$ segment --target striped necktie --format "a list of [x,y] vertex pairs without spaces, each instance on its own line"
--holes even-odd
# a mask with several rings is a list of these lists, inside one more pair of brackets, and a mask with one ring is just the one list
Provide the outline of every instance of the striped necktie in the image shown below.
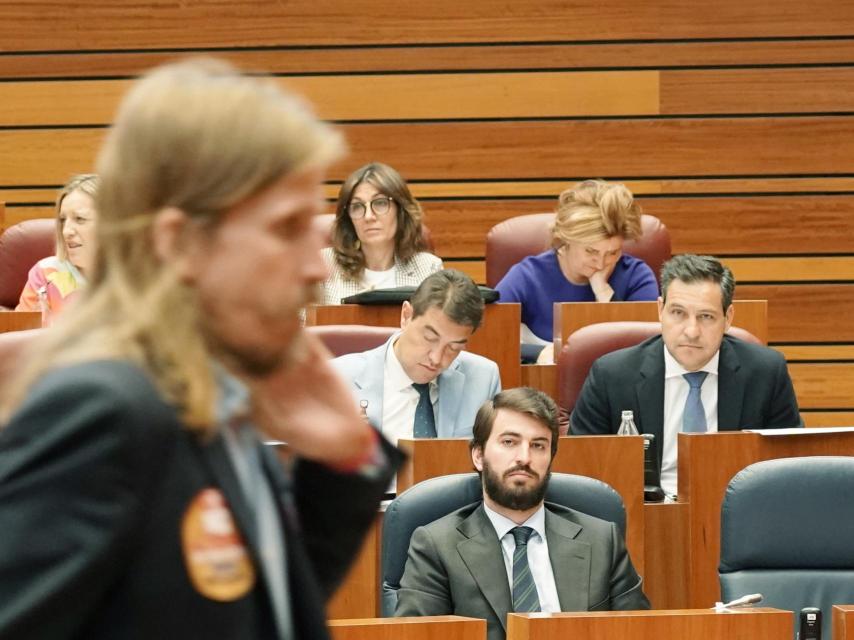
[[515,539],[515,548],[513,558],[513,569],[512,602],[514,612],[540,612],[540,606],[537,589],[529,565],[527,549],[528,540],[534,531],[531,527],[515,527],[510,531]]

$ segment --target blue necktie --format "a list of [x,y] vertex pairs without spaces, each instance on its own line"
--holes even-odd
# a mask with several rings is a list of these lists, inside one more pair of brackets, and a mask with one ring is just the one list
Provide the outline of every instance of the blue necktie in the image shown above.
[[434,413],[429,391],[429,383],[413,383],[412,386],[419,392],[419,400],[416,408],[414,420],[413,434],[414,438],[437,438]]
[[707,431],[707,424],[705,410],[702,402],[701,389],[703,382],[708,374],[708,372],[702,371],[683,374],[683,376],[690,385],[690,390],[685,405],[682,418],[682,428],[683,432],[693,432],[702,433]]
[[534,530],[530,527],[516,527],[510,530],[515,540],[515,548],[513,558],[513,565],[512,604],[514,612],[537,612],[541,610],[536,586],[530,568],[527,550],[528,541]]

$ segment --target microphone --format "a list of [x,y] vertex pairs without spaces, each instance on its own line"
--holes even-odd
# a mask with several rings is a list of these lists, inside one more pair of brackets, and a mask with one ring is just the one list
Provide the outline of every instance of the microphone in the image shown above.
[[763,598],[762,594],[755,593],[746,595],[726,603],[717,602],[714,608],[717,611],[722,611],[727,609],[747,606],[761,602]]
[[801,609],[800,620],[798,636],[798,640],[821,640],[822,613],[820,609],[815,607],[808,607]]

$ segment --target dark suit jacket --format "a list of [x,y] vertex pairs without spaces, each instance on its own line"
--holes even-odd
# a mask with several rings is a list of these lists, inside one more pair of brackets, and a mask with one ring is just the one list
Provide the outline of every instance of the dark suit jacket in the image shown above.
[[[578,435],[615,434],[620,426],[622,410],[632,410],[637,428],[642,433],[651,433],[656,437],[659,466],[661,462],[664,415],[664,346],[661,336],[655,336],[638,345],[607,354],[596,360],[592,366],[571,416],[571,434]],[[718,376],[718,431],[727,431],[754,428],[781,428],[802,426],[794,391],[783,355],[771,349],[725,336],[720,348]]]
[[[480,502],[462,508],[414,532],[398,596],[396,616],[457,615],[487,619],[488,640],[502,640],[506,634],[506,618],[513,605],[499,539]],[[625,610],[648,609],[650,605],[642,590],[642,579],[637,575],[626,550],[622,536],[615,524],[547,502],[545,521],[548,549],[562,611]]]
[[[0,636],[3,640],[68,638],[95,639],[272,639],[276,634],[269,595],[258,559],[257,532],[221,437],[205,442],[188,432],[142,370],[125,362],[101,360],[50,372],[35,388],[0,436]],[[278,498],[285,539],[289,590],[296,638],[327,638],[324,605],[358,550],[363,534],[373,521],[391,470],[374,479],[335,473],[313,462],[297,461],[290,476],[265,446],[261,454],[274,496]],[[247,547],[257,576],[253,587],[236,601],[218,602],[196,591],[185,568],[180,527],[188,505],[204,488],[217,488],[224,494]],[[394,449],[387,448],[390,461],[398,462]]]

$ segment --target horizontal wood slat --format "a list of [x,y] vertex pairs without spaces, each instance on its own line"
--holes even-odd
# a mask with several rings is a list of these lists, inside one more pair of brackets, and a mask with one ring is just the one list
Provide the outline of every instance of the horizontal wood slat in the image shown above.
[[[624,71],[619,72],[449,74],[298,77],[279,80],[281,84],[303,95],[313,103],[320,117],[329,120],[473,119],[484,118],[643,115],[658,114],[658,71]],[[111,121],[119,100],[131,84],[130,80],[74,80],[50,82],[0,82],[0,126],[107,124]]]
[[[730,197],[734,194],[771,194],[785,192],[790,196],[814,192],[825,194],[841,192],[854,192],[854,178],[838,177],[819,178],[705,179],[619,180],[637,196],[654,195],[658,196],[699,195],[717,194]],[[408,182],[414,197],[424,199],[485,198],[541,198],[541,211],[547,211],[554,208],[559,193],[573,184],[574,180],[515,181],[447,182],[426,183],[415,181]],[[56,191],[61,185],[56,184],[53,188],[0,188],[0,201],[15,203],[43,203],[53,201]],[[332,201],[336,200],[341,182],[329,182],[325,188],[325,196]]]
[[807,427],[849,427],[854,426],[854,412],[834,411],[801,411],[801,416],[804,422]]
[[788,366],[800,407],[807,409],[830,409],[840,407],[849,408],[854,407],[854,364],[850,363],[818,364],[807,364],[793,363]]
[[[854,116],[830,117],[760,118],[733,119],[615,120],[353,124],[341,126],[354,152],[332,170],[329,178],[340,181],[353,168],[379,157],[399,170],[411,180],[534,179],[562,176],[652,176],[763,175],[772,170],[777,174],[854,174]],[[60,183],[69,170],[80,171],[91,167],[104,130],[83,128],[52,130],[0,130],[0,147],[7,151],[0,159],[1,186]],[[577,153],[577,149],[595,149],[596,153]]]
[[645,39],[736,38],[774,37],[800,35],[849,35],[852,16],[851,4],[834,0],[779,0],[772,11],[763,3],[723,0],[711,4],[703,0],[686,0],[679,3],[618,0],[604,4],[591,0],[569,3],[553,0],[533,2],[435,0],[429,3],[397,3],[392,10],[381,0],[366,0],[356,3],[292,0],[286,3],[207,0],[189,2],[116,0],[108,3],[80,0],[62,9],[61,29],[44,29],[44,16],[53,16],[58,6],[45,0],[19,1],[0,4],[0,40],[7,51],[134,49],[144,48],[242,46],[345,44],[512,41],[521,42],[565,41],[570,38],[589,41]]
[[[769,113],[804,112],[850,112],[854,106],[854,68],[660,71],[477,73],[291,77],[279,82],[310,99],[323,119],[343,121],[563,117],[589,116]],[[49,82],[0,82],[0,126],[108,124],[111,120],[118,102],[132,81],[128,80],[72,80]]]
[[792,345],[778,344],[773,346],[786,357],[787,361],[808,360],[849,360],[854,361],[854,345]]
[[854,342],[854,323],[850,322],[854,314],[854,284],[770,285],[748,285],[737,286],[736,297],[744,299],[767,299],[769,304],[768,311],[768,342]]
[[660,77],[660,101],[662,114],[705,114],[815,112],[851,111],[854,106],[854,67],[821,69],[752,69],[700,71],[664,71]]
[[[701,67],[735,65],[850,64],[854,59],[854,38],[829,40],[656,42],[617,43],[497,44],[454,46],[365,47],[355,50],[347,48],[291,48],[248,50],[225,49],[214,53],[241,68],[256,72],[287,74],[324,74],[431,71],[534,70],[576,69]],[[61,78],[128,77],[138,75],[149,68],[187,56],[187,52],[121,51],[82,53],[71,51],[52,54],[49,59],[39,54],[16,54],[0,56],[0,78]]]

